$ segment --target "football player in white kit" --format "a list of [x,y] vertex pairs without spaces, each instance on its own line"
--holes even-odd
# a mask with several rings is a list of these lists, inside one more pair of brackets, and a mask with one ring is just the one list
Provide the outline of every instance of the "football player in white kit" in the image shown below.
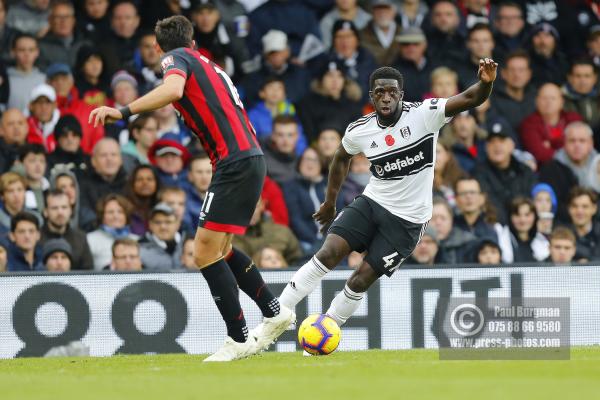
[[[498,65],[490,58],[480,60],[478,72],[479,81],[461,93],[448,99],[434,98],[415,103],[403,102],[403,76],[395,68],[383,67],[376,70],[370,76],[370,97],[376,111],[353,122],[348,127],[330,166],[326,199],[314,217],[325,229],[331,224],[323,246],[310,260],[297,271],[280,296],[280,303],[293,310],[299,301],[312,292],[324,275],[335,267],[353,251],[368,252],[362,263],[347,281],[344,289],[336,296],[327,312],[340,326],[355,312],[368,288],[383,275],[390,276],[415,249],[432,214],[432,189],[434,173],[435,151],[439,130],[452,116],[480,105],[490,96]],[[371,163],[372,176],[363,193],[336,216],[336,198],[347,175],[351,158],[358,153],[364,153]],[[272,334],[260,326],[253,333],[266,349],[272,342]]]

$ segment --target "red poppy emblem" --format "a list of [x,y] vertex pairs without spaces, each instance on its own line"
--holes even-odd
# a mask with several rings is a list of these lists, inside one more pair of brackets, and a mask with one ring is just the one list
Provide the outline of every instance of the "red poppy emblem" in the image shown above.
[[394,137],[392,135],[388,135],[385,137],[385,141],[388,146],[390,146],[394,145],[395,141]]

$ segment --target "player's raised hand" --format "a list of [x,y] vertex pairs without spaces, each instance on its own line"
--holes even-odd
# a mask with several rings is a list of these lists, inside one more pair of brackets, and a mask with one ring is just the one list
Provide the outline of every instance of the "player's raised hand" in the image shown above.
[[321,204],[320,208],[313,216],[314,219],[321,224],[321,233],[324,233],[327,229],[330,223],[334,220],[336,213],[336,208],[334,203],[325,202]]
[[89,116],[88,123],[93,124],[94,128],[99,125],[97,124],[104,125],[108,123],[113,123],[119,120],[123,117],[121,113],[118,109],[105,106],[102,106],[95,109],[91,112]]
[[498,64],[494,60],[489,58],[480,59],[479,63],[478,76],[479,80],[485,83],[492,83],[496,78],[497,74],[497,70]]

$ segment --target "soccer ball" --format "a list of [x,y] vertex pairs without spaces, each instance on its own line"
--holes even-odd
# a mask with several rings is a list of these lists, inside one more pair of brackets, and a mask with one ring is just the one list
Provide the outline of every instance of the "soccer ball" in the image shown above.
[[305,351],[313,355],[327,355],[336,350],[341,338],[341,330],[335,321],[330,317],[324,314],[313,314],[306,318],[299,327],[298,334],[298,341]]

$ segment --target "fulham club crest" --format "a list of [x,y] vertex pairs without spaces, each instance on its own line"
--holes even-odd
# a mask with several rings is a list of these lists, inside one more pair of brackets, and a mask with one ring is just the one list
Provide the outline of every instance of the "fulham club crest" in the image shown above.
[[407,125],[406,127],[402,127],[400,130],[401,135],[403,139],[407,139],[409,138],[411,134],[410,129]]

